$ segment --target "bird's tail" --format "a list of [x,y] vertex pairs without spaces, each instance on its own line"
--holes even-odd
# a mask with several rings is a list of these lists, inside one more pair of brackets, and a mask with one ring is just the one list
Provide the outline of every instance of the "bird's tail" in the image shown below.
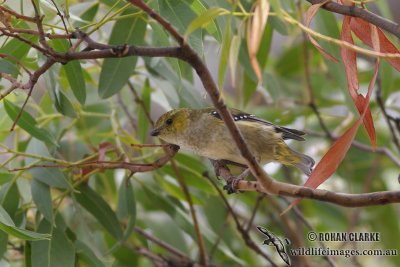
[[310,176],[311,173],[314,165],[315,163],[314,159],[307,155],[291,150],[292,155],[298,159],[296,163],[292,164],[294,166],[301,170],[308,176]]
[[303,172],[308,176],[311,174],[313,166],[314,166],[315,162],[311,157],[301,153],[295,151],[288,147],[284,141],[281,141],[275,149],[274,152],[274,156],[276,161],[281,163],[285,165],[294,166],[301,170]]

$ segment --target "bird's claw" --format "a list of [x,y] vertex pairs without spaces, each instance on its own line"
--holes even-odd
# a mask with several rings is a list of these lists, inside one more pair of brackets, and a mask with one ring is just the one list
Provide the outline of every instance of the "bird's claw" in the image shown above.
[[[232,176],[227,180],[227,184],[222,188],[227,191],[228,194],[232,194],[238,192],[237,188],[240,181],[244,179],[242,177],[238,177]],[[240,190],[239,192],[241,192]]]

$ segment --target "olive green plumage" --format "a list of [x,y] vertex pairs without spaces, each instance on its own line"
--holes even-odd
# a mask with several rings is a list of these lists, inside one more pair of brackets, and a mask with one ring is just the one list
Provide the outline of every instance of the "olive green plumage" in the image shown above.
[[[154,130],[150,133],[154,136],[157,136],[166,142],[178,145],[185,150],[189,150],[199,155],[216,160],[226,160],[246,165],[246,162],[241,155],[224,123],[215,108],[195,109],[182,108],[172,110],[162,115],[157,121]],[[277,162],[287,165],[295,166],[300,169],[309,176],[315,161],[309,156],[294,151],[288,147],[284,140],[291,139],[303,141],[303,132],[296,130],[278,126],[249,114],[236,109],[229,109],[249,148],[258,161],[262,164],[273,162]]]

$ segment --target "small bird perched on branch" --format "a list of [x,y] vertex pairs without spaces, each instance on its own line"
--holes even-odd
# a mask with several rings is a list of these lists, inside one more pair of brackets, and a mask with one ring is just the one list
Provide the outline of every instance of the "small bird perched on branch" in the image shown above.
[[[193,109],[181,108],[172,110],[162,115],[157,121],[154,128],[151,132],[151,136],[157,136],[167,142],[180,146],[182,149],[191,151],[197,154],[213,160],[221,160],[235,163],[246,166],[246,162],[232,138],[229,131],[215,108]],[[236,109],[229,109],[250,150],[258,161],[262,164],[266,164],[270,162],[278,162],[282,164],[294,166],[303,171],[306,175],[310,175],[315,162],[311,157],[297,152],[288,147],[284,140],[289,139],[304,141],[304,132],[275,125],[269,122]]]

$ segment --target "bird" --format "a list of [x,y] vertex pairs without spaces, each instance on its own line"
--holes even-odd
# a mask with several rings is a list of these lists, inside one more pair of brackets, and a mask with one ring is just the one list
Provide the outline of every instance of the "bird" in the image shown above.
[[[156,136],[168,143],[178,145],[181,149],[190,151],[201,156],[217,161],[224,161],[234,163],[242,166],[246,166],[246,160],[242,157],[240,152],[229,131],[217,110],[212,107],[199,109],[183,108],[174,109],[165,113],[158,118],[153,129],[150,133],[152,136]],[[299,130],[279,126],[250,114],[234,108],[228,108],[248,147],[258,162],[263,165],[272,162],[278,162],[284,165],[295,166],[308,176],[310,175],[315,162],[311,157],[295,151],[288,146],[284,141],[291,139],[303,142],[305,133]]]

